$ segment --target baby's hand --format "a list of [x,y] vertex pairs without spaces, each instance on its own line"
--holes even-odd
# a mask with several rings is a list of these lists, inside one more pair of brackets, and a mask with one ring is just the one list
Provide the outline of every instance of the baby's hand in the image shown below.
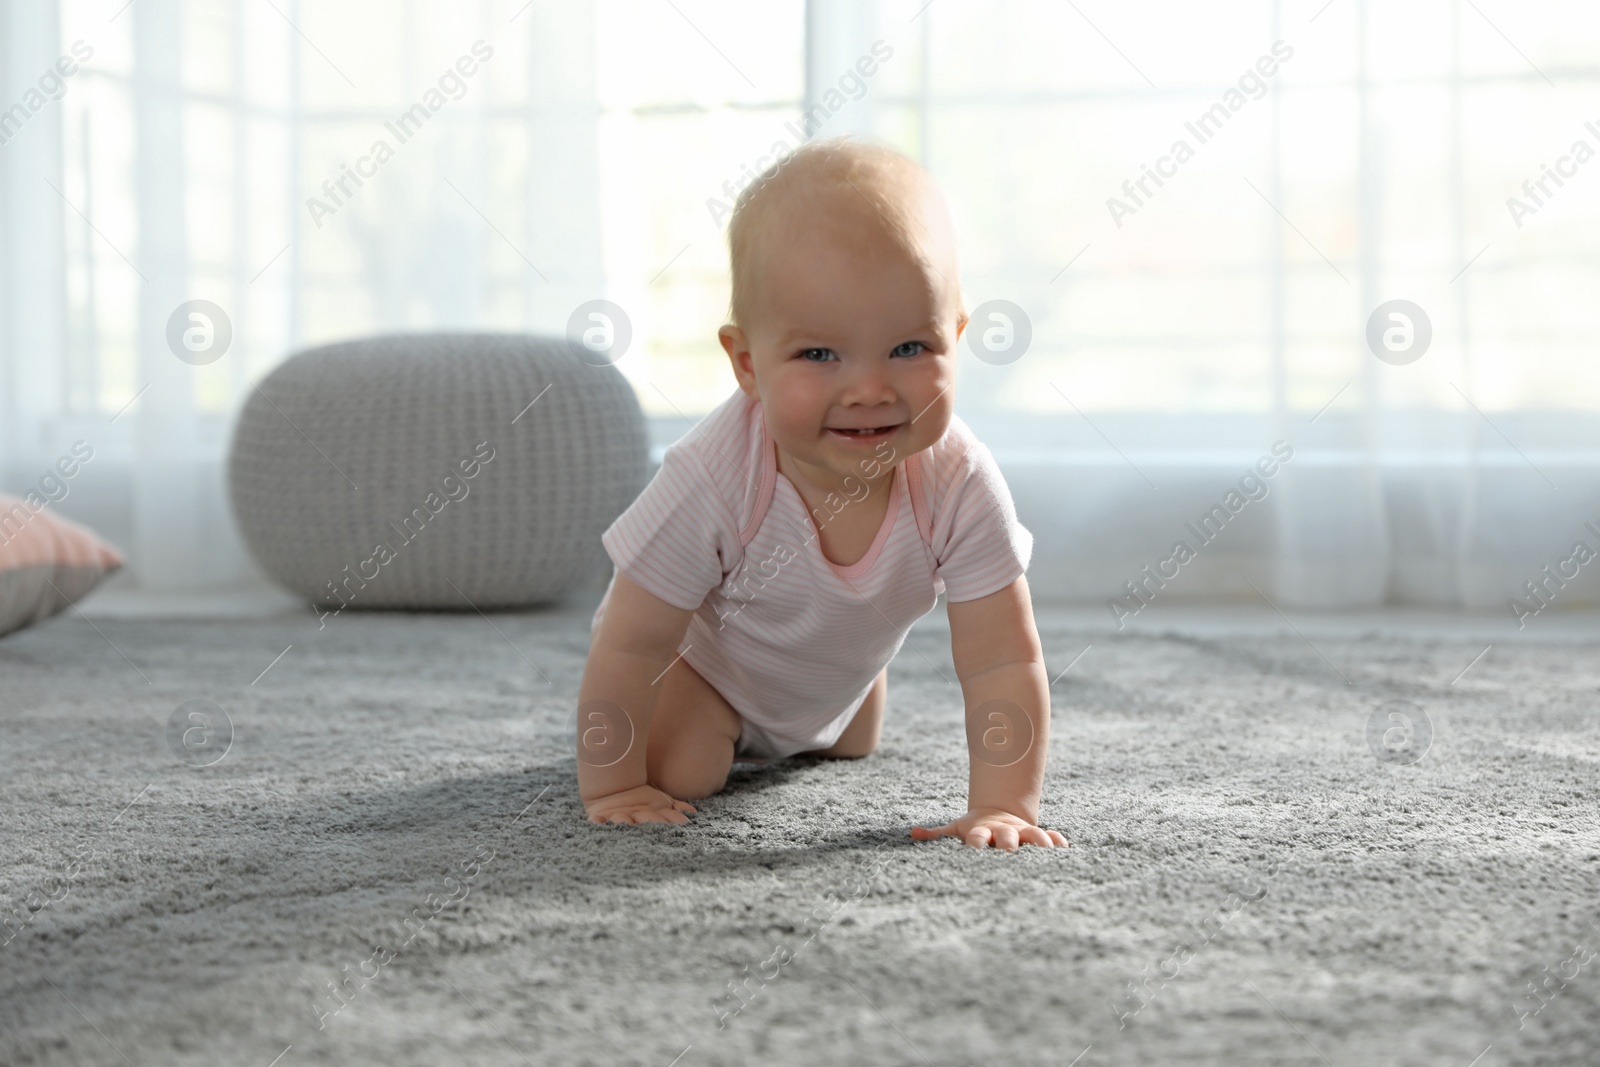
[[1069,847],[1066,839],[1059,831],[1043,829],[1027,820],[997,808],[972,809],[964,816],[941,827],[935,828],[918,826],[911,829],[911,836],[918,840],[930,840],[945,836],[954,836],[973,847],[983,848],[992,845],[1012,852],[1021,844],[1033,844],[1042,847]]
[[631,824],[657,822],[665,822],[683,824],[689,822],[684,812],[697,813],[697,809],[688,803],[677,800],[664,792],[647,784],[586,800],[584,804],[588,820],[599,823],[615,822]]

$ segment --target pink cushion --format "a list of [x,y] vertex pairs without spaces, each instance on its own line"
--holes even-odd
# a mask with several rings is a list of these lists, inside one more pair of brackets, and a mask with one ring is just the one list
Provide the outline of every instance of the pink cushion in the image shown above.
[[50,512],[47,505],[37,510],[22,498],[0,494],[0,636],[38,623],[67,609],[123,565],[123,556],[88,529]]

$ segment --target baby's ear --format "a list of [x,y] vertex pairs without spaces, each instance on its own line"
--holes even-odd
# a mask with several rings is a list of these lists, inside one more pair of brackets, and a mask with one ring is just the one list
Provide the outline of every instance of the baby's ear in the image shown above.
[[742,390],[752,396],[756,395],[756,386],[751,354],[745,334],[738,326],[726,324],[719,329],[718,338],[729,357],[733,371]]
[[969,321],[969,315],[964,311],[960,312],[957,324],[956,339],[959,340],[965,328]]

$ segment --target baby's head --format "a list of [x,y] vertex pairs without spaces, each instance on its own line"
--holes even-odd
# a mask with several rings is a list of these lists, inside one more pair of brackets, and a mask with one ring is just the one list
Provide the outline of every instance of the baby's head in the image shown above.
[[[731,322],[718,332],[742,389],[760,401],[776,445],[814,485],[831,486],[847,475],[862,478],[862,462],[875,458],[889,467],[939,440],[952,419],[957,340],[967,321],[960,292],[953,228],[945,201],[930,176],[916,162],[888,148],[844,139],[809,142],[762,173],[738,198],[729,227],[732,279]],[[891,427],[886,433],[850,437],[840,430]]]

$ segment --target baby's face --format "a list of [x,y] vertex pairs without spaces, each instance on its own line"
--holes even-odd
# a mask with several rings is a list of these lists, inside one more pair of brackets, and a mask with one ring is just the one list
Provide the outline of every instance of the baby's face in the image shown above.
[[720,332],[742,389],[760,400],[776,446],[814,487],[835,490],[846,476],[865,481],[863,467],[884,472],[905,457],[929,447],[945,433],[952,415],[957,341],[963,325],[953,264],[929,270],[886,239],[873,241],[867,250],[852,249],[822,225],[785,240],[782,249],[763,248],[759,290],[744,328],[726,326]]

